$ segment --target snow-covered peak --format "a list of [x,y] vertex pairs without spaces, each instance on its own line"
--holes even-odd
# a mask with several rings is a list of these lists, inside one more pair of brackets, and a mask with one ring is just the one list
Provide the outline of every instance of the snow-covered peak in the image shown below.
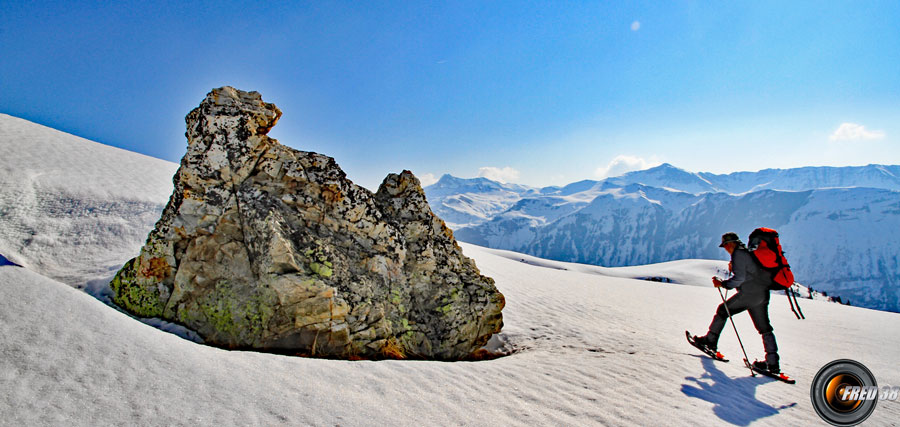
[[606,181],[613,184],[624,185],[636,183],[654,187],[663,188],[697,194],[707,192],[715,192],[721,190],[698,174],[690,172],[676,167],[668,163],[663,164],[646,170],[629,172],[619,177],[609,178]]
[[701,173],[698,174],[726,192],[737,194],[765,189],[792,191],[799,191],[826,188],[853,187],[865,187],[895,190],[900,190],[900,165],[883,165],[871,164],[864,166],[832,167],[804,167],[788,169],[767,169],[756,172],[736,172],[728,174],[721,174]]
[[552,193],[548,190],[541,189],[543,194],[553,194],[567,196],[593,190],[597,186],[599,182],[594,180],[581,180],[561,187],[557,187]]
[[470,178],[459,178],[445,173],[436,183],[424,188],[426,196],[433,211],[441,217],[452,229],[473,225],[477,225],[506,210],[524,197],[538,195],[540,191],[535,188],[513,183],[502,183],[482,177]]
[[519,184],[498,182],[484,177],[466,178],[455,177],[449,174],[444,174],[438,181],[429,186],[425,187],[426,191],[432,193],[443,193],[451,191],[458,193],[473,192],[509,192],[520,193],[537,192],[537,189]]

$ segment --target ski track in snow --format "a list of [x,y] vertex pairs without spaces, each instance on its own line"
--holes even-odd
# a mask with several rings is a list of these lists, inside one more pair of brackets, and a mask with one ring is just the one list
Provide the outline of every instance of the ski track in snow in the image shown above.
[[[483,274],[493,277],[506,298],[505,327],[490,344],[512,354],[495,360],[476,362],[383,361],[337,361],[218,349],[199,344],[144,324],[67,285],[102,289],[112,272],[138,251],[171,189],[170,177],[177,165],[106,147],[44,128],[35,136],[34,124],[0,115],[0,143],[12,135],[49,153],[1,160],[3,186],[0,190],[0,353],[0,425],[661,425],[805,425],[822,423],[809,402],[809,383],[822,365],[839,357],[862,361],[882,385],[899,385],[900,315],[801,299],[808,320],[798,322],[780,297],[773,296],[770,311],[785,371],[798,381],[792,386],[764,377],[753,378],[740,363],[740,350],[730,329],[724,330],[719,349],[733,360],[726,364],[709,360],[685,341],[683,330],[703,334],[720,300],[707,281],[725,264],[721,261],[691,260],[627,268],[605,268],[546,260],[462,243],[465,253],[475,259]],[[751,358],[762,356],[762,344],[747,315],[734,318]],[[900,416],[900,403],[880,401],[868,425],[895,425]],[[665,277],[687,286],[637,280],[632,277]],[[57,173],[21,175],[23,169],[45,167]],[[154,322],[158,326],[188,335],[170,323]]]

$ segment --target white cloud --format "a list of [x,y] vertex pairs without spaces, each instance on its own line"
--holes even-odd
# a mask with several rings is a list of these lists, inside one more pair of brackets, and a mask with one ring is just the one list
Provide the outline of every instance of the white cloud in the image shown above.
[[649,161],[639,157],[626,155],[617,156],[605,166],[602,166],[596,169],[595,173],[598,178],[605,178],[619,176],[627,172],[646,169],[659,165],[659,163],[654,161]]
[[520,174],[519,171],[513,168],[507,166],[502,168],[492,167],[483,167],[479,168],[478,177],[484,177],[494,181],[497,181],[503,183],[512,182],[518,180]]
[[434,174],[430,173],[426,173],[421,175],[417,175],[422,187],[425,187],[433,184],[437,182],[439,178],[436,178]]
[[630,27],[632,31],[637,31],[639,30],[641,25],[639,21],[633,21]]
[[833,141],[871,140],[876,139],[881,139],[885,137],[885,132],[878,130],[871,130],[867,129],[862,125],[854,123],[845,122],[840,125],[832,134],[829,139]]

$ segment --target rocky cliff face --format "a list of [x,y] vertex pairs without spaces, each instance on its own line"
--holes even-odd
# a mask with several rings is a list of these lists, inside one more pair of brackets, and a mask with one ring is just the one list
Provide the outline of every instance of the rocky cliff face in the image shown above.
[[266,136],[282,114],[275,105],[263,102],[259,94],[225,87],[211,91],[203,102],[186,116],[188,149],[174,178],[174,193],[139,256],[128,262],[111,282],[115,302],[137,316],[166,318],[196,330],[208,343],[224,347],[276,350],[335,357],[404,357],[452,359],[464,358],[480,347],[502,327],[503,298],[491,278],[480,275],[474,261],[464,256],[445,223],[431,212],[418,180],[408,171],[387,176],[375,195],[351,182],[330,156],[291,149]]

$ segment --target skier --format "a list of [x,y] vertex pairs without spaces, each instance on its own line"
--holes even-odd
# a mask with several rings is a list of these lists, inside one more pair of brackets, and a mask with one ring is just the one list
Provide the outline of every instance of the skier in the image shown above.
[[748,311],[755,327],[761,335],[766,354],[765,361],[753,361],[754,368],[768,371],[777,375],[780,371],[776,340],[768,317],[769,287],[772,281],[772,275],[763,269],[754,261],[753,257],[736,233],[729,232],[722,235],[720,247],[724,248],[731,256],[730,267],[733,273],[732,277],[724,281],[714,276],[712,280],[715,287],[723,287],[727,289],[737,289],[737,293],[724,303],[720,304],[705,336],[693,337],[696,344],[716,353],[718,339],[722,330],[728,319],[728,313],[734,315],[743,311]]

